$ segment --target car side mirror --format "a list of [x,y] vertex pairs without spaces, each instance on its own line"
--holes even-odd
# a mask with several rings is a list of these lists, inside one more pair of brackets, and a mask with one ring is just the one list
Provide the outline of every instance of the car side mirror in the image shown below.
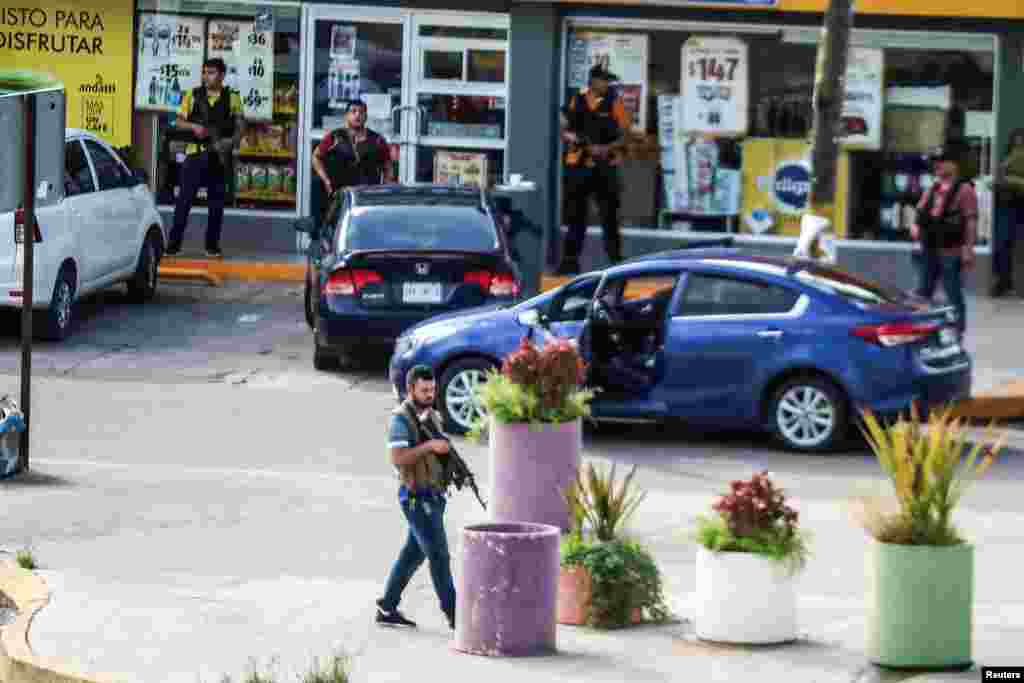
[[310,236],[315,241],[318,237],[319,231],[316,221],[311,217],[303,217],[294,221],[294,228],[296,232],[306,234]]
[[544,318],[540,312],[535,309],[530,309],[520,313],[517,317],[519,323],[525,326],[533,327],[543,324]]

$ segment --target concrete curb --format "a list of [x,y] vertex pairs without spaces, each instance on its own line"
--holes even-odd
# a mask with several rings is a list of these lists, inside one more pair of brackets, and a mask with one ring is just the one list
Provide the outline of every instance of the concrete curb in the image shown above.
[[14,622],[0,629],[0,681],[7,683],[113,683],[119,679],[112,676],[99,676],[76,671],[74,667],[57,658],[36,656],[32,651],[29,641],[29,633],[33,619],[49,602],[50,592],[44,580],[32,572],[20,568],[14,561],[0,559],[0,592],[13,602],[18,611]]

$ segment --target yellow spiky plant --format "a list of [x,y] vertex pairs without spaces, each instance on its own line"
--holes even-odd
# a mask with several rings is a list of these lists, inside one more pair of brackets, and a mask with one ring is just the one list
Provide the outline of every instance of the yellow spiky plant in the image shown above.
[[952,407],[932,411],[924,422],[914,405],[908,418],[900,417],[892,424],[884,424],[869,410],[863,410],[861,427],[870,447],[893,485],[900,511],[894,515],[873,514],[873,523],[864,526],[880,542],[914,545],[952,545],[964,542],[952,525],[951,515],[967,488],[987,471],[1005,446],[1006,433],[997,436],[994,422],[990,424],[982,437],[971,446],[968,442],[968,432],[962,418],[954,417]]

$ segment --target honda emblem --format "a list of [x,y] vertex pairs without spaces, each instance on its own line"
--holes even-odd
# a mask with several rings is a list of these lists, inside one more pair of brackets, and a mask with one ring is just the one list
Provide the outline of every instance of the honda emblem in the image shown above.
[[430,271],[430,264],[426,262],[420,262],[415,264],[415,271],[417,275],[424,276],[428,275]]

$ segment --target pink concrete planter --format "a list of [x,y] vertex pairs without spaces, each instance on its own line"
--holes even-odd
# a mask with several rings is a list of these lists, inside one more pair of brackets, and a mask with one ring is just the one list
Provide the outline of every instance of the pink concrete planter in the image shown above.
[[492,418],[489,433],[491,476],[490,505],[492,520],[496,522],[528,522],[553,525],[565,532],[569,527],[569,514],[563,494],[574,480],[579,466],[582,435],[581,420],[558,424],[501,423]]
[[527,523],[474,524],[462,529],[461,570],[457,588],[455,649],[466,653],[490,656],[527,656],[553,653],[556,649],[556,620],[559,573],[559,530],[553,526]]

